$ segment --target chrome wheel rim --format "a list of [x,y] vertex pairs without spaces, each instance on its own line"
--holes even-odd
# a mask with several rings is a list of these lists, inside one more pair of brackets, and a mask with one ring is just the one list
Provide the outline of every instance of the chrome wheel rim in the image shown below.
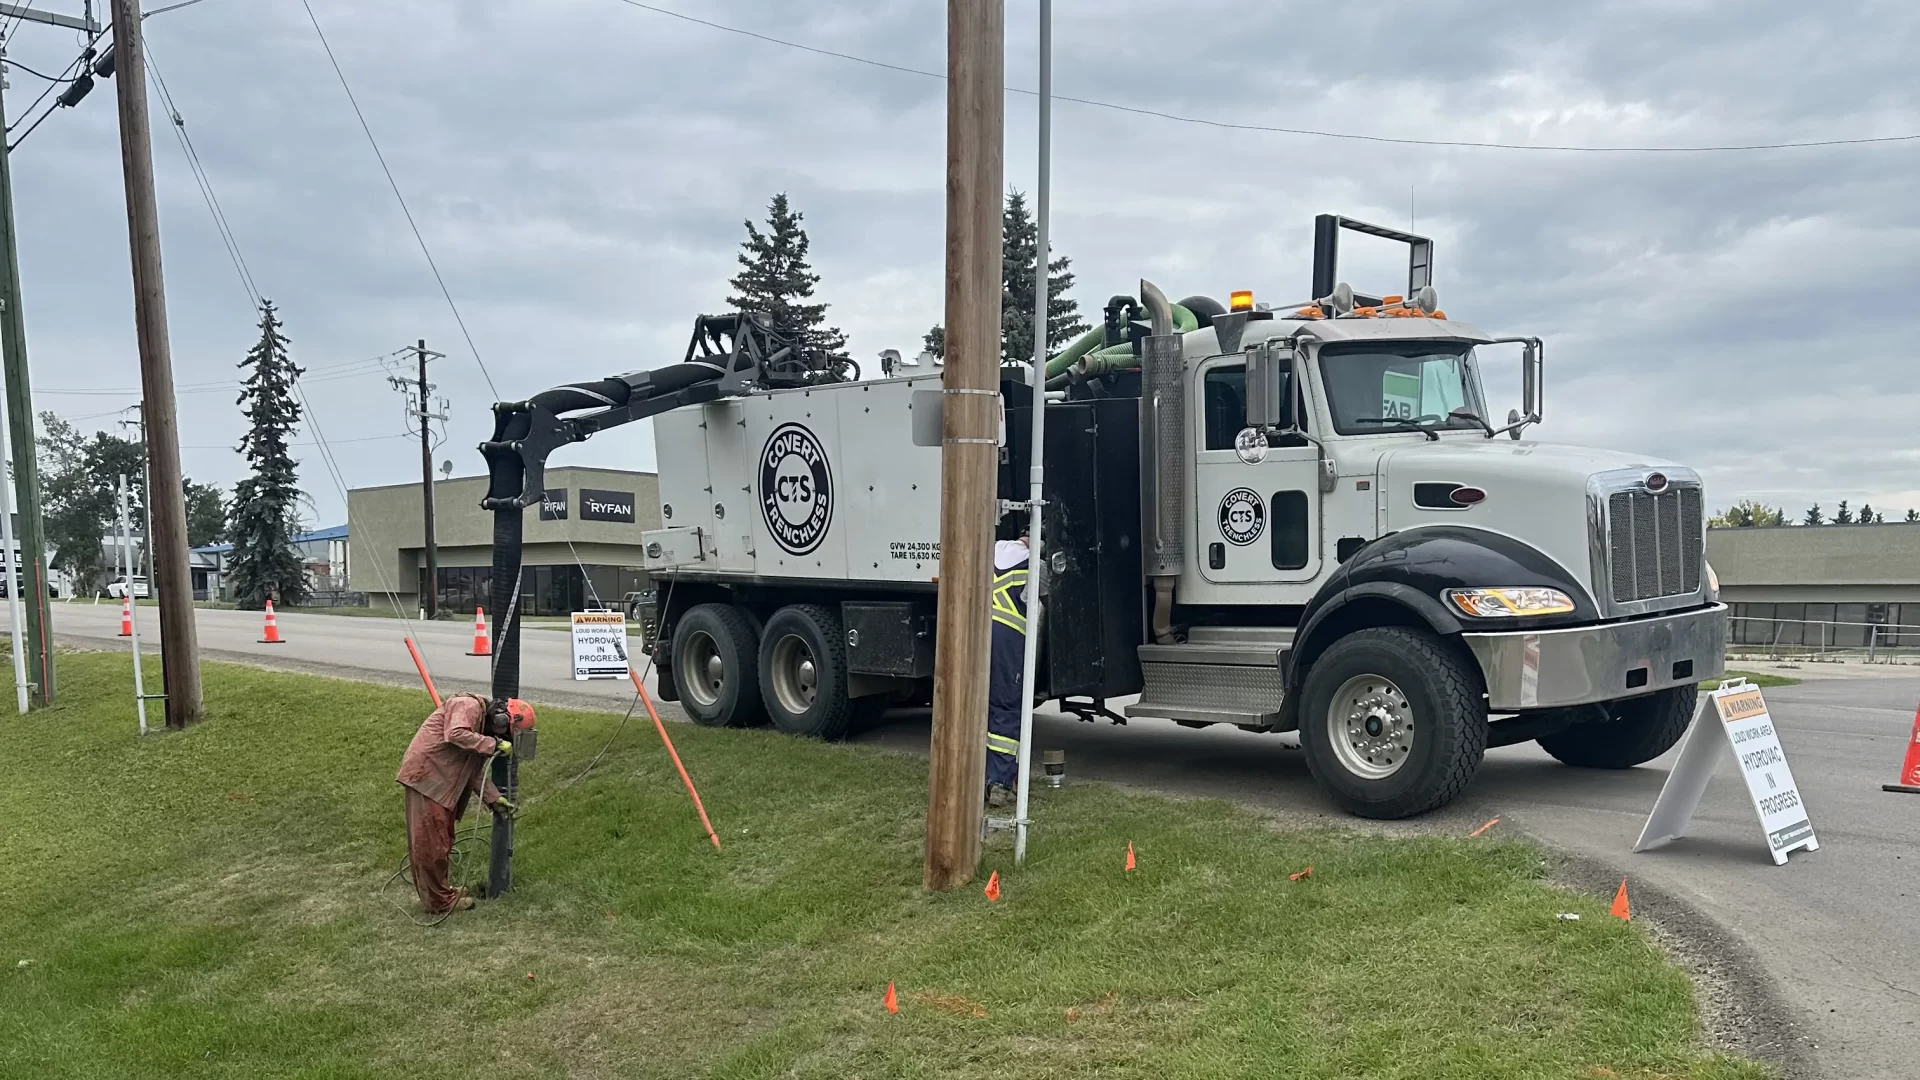
[[784,710],[793,715],[805,714],[815,704],[818,692],[817,664],[811,649],[805,639],[796,634],[787,634],[774,644],[771,665],[775,695]]
[[726,670],[717,643],[712,636],[704,631],[695,631],[689,634],[681,649],[679,661],[679,681],[682,691],[701,707],[713,707],[718,703],[725,684]]
[[1326,719],[1328,739],[1341,766],[1352,774],[1370,781],[1392,777],[1405,763],[1413,747],[1415,728],[1413,711],[1404,692],[1393,681],[1382,676],[1369,674],[1349,678],[1333,695]]

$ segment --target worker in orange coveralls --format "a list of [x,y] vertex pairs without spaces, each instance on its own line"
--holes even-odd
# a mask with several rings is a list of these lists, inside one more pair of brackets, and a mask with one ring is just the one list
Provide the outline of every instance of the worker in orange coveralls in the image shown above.
[[433,915],[474,906],[467,889],[455,889],[449,883],[449,861],[455,838],[455,823],[463,816],[470,796],[479,791],[484,806],[496,813],[512,816],[518,811],[485,776],[491,757],[513,753],[509,735],[533,727],[535,714],[531,704],[517,698],[495,702],[478,695],[461,693],[448,699],[423,722],[404,755],[396,779],[406,790],[405,810],[409,860],[413,881],[424,910]]

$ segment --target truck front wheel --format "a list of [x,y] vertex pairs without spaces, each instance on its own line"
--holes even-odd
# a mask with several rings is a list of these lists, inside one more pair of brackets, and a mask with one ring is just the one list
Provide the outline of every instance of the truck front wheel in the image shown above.
[[762,634],[759,658],[759,684],[766,709],[776,728],[791,735],[832,740],[846,736],[856,713],[849,693],[845,638],[837,611],[824,605],[800,604],[784,607],[767,620]]
[[1465,662],[1428,633],[1399,627],[1360,630],[1334,643],[1314,663],[1304,682],[1300,727],[1301,741],[1309,769],[1322,789],[1346,811],[1366,818],[1395,819],[1421,814],[1453,799],[1473,777],[1483,757],[1488,731],[1487,716],[1475,677]]
[[730,605],[712,603],[695,606],[679,619],[674,629],[672,650],[673,678],[682,708],[696,724],[713,727],[747,726],[764,719],[758,677],[758,636],[745,613]]
[[1611,769],[1630,768],[1655,759],[1676,744],[1685,733],[1695,714],[1698,692],[1694,686],[1682,686],[1639,697],[1605,704],[1606,719],[1583,723],[1537,740],[1540,746],[1559,761],[1572,766]]

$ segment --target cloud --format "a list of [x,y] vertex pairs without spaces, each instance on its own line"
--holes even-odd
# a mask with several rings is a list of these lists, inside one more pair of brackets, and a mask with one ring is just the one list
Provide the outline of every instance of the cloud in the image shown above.
[[[1556,154],[1403,146],[1222,130],[1062,102],[1055,109],[1054,247],[1074,258],[1083,309],[1150,276],[1176,295],[1247,287],[1276,302],[1306,294],[1312,214],[1338,212],[1433,233],[1443,305],[1459,319],[1548,338],[1548,437],[1628,447],[1702,467],[1716,505],[1747,496],[1799,509],[1845,497],[1900,511],[1916,502],[1909,431],[1919,396],[1903,299],[1920,291],[1920,208],[1909,195],[1920,143],[1743,154]],[[356,3],[315,7],[500,396],[522,397],[557,381],[677,361],[694,315],[723,305],[741,227],[780,189],[806,214],[824,298],[860,357],[913,346],[942,313],[944,83],[748,39],[608,0]],[[1616,2],[1569,8],[1459,0],[1375,4],[1364,19],[1300,5],[1113,3],[1057,6],[1056,91],[1192,116],[1397,136],[1619,146],[1782,141],[1920,131],[1908,70],[1920,38],[1920,11],[1889,2],[1831,7]],[[152,49],[261,289],[281,304],[299,359],[315,369],[387,353],[422,338],[447,355],[432,371],[455,414],[441,455],[472,474],[495,395],[453,318],[301,8],[213,1],[150,20]],[[48,120],[13,159],[30,346],[39,387],[107,389],[138,385],[111,85]],[[256,335],[248,302],[163,116],[154,141],[175,368],[181,385],[226,380]],[[936,72],[945,67],[944,4],[662,0],[662,6],[757,32]],[[409,480],[400,401],[375,374],[313,385],[315,415],[352,485]],[[187,466],[197,478],[230,482],[242,473],[230,395],[182,394]],[[655,460],[648,424],[565,451],[566,461],[648,469]],[[1025,190],[1034,172],[1033,98],[1008,95],[1006,181]],[[1032,4],[1008,8],[1008,83],[1034,86]],[[1354,244],[1346,272],[1358,283],[1394,289],[1405,263],[1388,248]],[[27,26],[9,48],[41,70],[72,57],[68,32]],[[339,521],[345,505],[312,455],[302,471],[321,522]],[[115,407],[119,397],[42,395],[36,404],[76,417]],[[1517,362],[1487,363],[1496,411],[1517,399]],[[39,84],[16,71],[7,105],[19,111]]]

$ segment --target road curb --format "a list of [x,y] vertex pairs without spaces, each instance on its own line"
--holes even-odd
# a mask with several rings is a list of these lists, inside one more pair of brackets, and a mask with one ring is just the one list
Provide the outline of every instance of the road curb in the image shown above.
[[1611,898],[1623,877],[1629,880],[1634,921],[1646,924],[1661,949],[1689,975],[1697,994],[1702,1039],[1712,1048],[1757,1059],[1775,1068],[1783,1080],[1822,1080],[1829,1075],[1815,1063],[1817,1025],[1806,1012],[1786,1002],[1756,951],[1726,927],[1683,900],[1635,876],[1621,865],[1566,851],[1525,832],[1524,825],[1517,831],[1549,857],[1549,883],[1603,899]]

